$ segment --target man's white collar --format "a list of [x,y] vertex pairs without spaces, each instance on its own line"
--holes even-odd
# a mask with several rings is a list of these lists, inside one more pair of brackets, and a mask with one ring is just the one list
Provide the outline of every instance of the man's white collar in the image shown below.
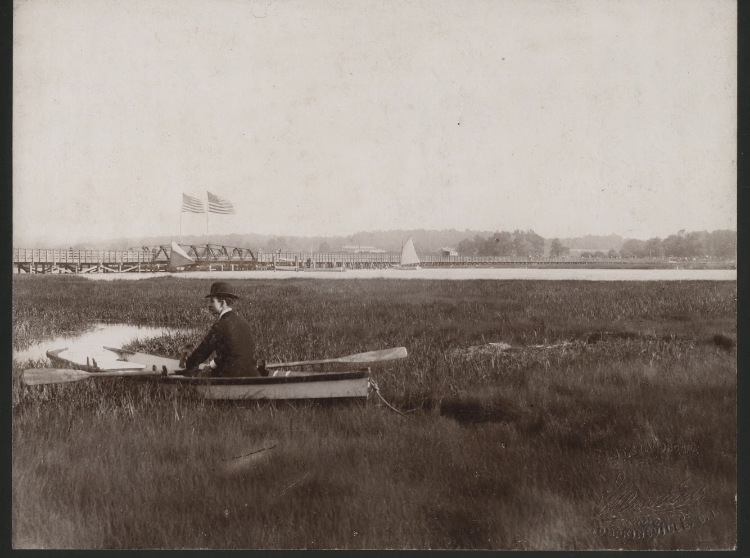
[[231,309],[233,308],[226,308],[220,312],[218,319],[221,319],[222,316],[227,313],[233,310]]

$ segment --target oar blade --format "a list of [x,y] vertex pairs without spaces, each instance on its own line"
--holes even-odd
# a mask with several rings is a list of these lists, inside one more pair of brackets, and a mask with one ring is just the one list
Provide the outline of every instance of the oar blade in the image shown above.
[[144,366],[146,370],[151,370],[155,365],[157,370],[161,370],[164,365],[170,370],[179,370],[179,359],[171,359],[158,356],[105,346],[104,349],[114,352],[120,357],[120,359],[129,363],[140,364]]
[[71,369],[43,368],[36,368],[34,369],[28,369],[23,372],[22,380],[27,385],[40,385],[66,383],[84,380],[92,376],[89,372],[82,371]]
[[339,362],[352,363],[367,363],[399,359],[407,357],[408,353],[405,347],[398,347],[383,350],[373,351],[351,355],[337,359]]
[[322,364],[335,363],[372,363],[382,361],[404,358],[408,355],[405,347],[394,348],[355,354],[337,358],[283,363],[274,363],[266,364],[266,369],[273,369],[285,367]]

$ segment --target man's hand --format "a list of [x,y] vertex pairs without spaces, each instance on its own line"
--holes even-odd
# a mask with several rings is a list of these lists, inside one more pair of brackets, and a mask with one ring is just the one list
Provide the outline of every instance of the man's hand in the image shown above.
[[263,359],[262,360],[258,360],[256,361],[258,372],[259,370],[260,375],[265,377],[269,376],[269,372],[266,368],[266,361],[267,360]]

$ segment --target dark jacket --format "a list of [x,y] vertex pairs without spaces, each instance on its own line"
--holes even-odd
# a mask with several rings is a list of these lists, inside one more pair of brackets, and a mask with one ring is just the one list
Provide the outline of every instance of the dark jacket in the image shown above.
[[191,370],[196,368],[207,359],[215,350],[216,354],[214,360],[218,368],[211,371],[210,375],[216,377],[259,376],[255,355],[255,343],[250,325],[234,311],[229,311],[224,314],[212,327],[201,343],[186,360],[186,369]]

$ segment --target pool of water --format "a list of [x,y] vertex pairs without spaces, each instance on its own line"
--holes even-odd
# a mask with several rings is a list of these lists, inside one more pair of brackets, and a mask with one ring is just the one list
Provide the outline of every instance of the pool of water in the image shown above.
[[281,279],[298,278],[314,280],[325,279],[335,279],[339,280],[380,278],[399,279],[474,280],[478,279],[499,280],[573,280],[596,281],[678,281],[701,280],[737,281],[737,270],[659,269],[575,269],[562,268],[556,269],[540,268],[434,268],[432,269],[408,270],[385,269],[375,270],[351,270],[344,272],[318,272],[312,273],[288,271],[206,271],[171,273],[111,273],[85,274],[84,276],[92,280],[136,280],[157,277],[172,276],[186,278],[225,279]]
[[13,351],[13,359],[19,362],[42,360],[46,359],[46,350],[69,347],[68,351],[62,355],[84,363],[87,357],[95,359],[99,365],[116,360],[117,356],[113,352],[105,350],[105,346],[118,348],[132,341],[152,338],[161,336],[165,334],[184,332],[190,330],[161,327],[142,327],[124,324],[95,324],[89,331],[79,334],[67,336],[61,336],[36,343],[21,351]]

